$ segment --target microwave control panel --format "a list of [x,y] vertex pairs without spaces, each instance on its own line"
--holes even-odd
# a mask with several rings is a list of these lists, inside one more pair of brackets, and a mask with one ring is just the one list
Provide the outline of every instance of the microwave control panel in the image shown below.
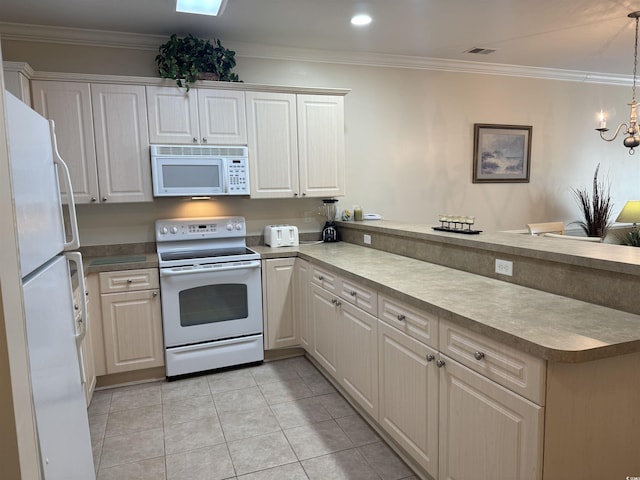
[[227,165],[229,194],[244,195],[248,195],[250,191],[248,173],[247,159],[229,159]]

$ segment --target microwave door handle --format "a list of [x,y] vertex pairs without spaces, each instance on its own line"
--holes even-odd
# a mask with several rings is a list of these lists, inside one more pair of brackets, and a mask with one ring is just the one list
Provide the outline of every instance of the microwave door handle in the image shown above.
[[53,162],[57,166],[59,179],[61,178],[67,191],[69,219],[71,237],[69,241],[65,241],[63,248],[66,251],[75,250],[80,248],[78,228],[73,190],[69,169],[59,154],[55,132],[55,125],[53,120],[49,120],[50,131],[52,144]]

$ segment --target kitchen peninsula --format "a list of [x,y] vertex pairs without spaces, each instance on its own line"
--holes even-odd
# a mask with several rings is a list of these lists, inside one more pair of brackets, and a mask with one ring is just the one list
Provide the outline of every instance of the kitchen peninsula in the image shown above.
[[[307,352],[380,430],[398,444],[416,465],[434,478],[465,478],[475,471],[482,478],[560,479],[573,478],[622,478],[640,471],[640,418],[637,400],[640,396],[640,321],[634,296],[626,302],[612,294],[612,287],[631,292],[640,274],[640,253],[630,247],[538,238],[508,232],[467,236],[435,232],[429,227],[382,221],[339,223],[344,242],[277,249],[259,248],[265,260],[294,255],[309,275],[308,324],[300,326],[300,338],[310,339]],[[513,276],[502,282],[494,272],[495,258],[513,261]],[[372,248],[363,246],[364,234],[370,235]],[[580,300],[580,295],[597,299],[601,304]],[[543,288],[530,288],[537,281]]]

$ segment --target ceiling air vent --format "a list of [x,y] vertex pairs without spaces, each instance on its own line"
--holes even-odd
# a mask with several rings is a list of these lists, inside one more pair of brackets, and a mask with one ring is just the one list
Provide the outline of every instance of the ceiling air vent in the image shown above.
[[475,47],[463,52],[466,53],[484,55],[486,55],[491,54],[497,51],[496,49],[483,48],[479,47]]

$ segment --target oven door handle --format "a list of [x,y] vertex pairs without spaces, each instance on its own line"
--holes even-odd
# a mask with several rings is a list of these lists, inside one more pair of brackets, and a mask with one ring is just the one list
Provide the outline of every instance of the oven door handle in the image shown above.
[[210,268],[203,267],[199,268],[183,270],[179,269],[175,270],[172,268],[160,268],[160,276],[174,276],[191,274],[212,273],[224,271],[241,270],[251,269],[260,267],[260,260],[252,260],[254,261],[249,261],[225,264],[221,266],[217,266]]

